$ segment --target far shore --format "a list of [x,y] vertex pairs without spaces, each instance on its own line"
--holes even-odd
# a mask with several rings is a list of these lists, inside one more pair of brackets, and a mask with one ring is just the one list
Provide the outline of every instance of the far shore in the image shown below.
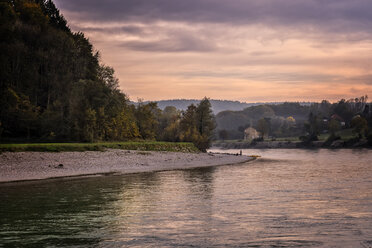
[[231,142],[216,142],[212,144],[213,148],[222,149],[312,149],[317,148],[334,149],[349,148],[353,149],[360,148],[372,148],[368,143],[367,140],[363,140],[355,142],[351,142],[340,140],[336,140],[329,144],[324,141],[315,141],[306,143],[299,141],[271,141],[249,142],[245,141]]
[[255,158],[247,156],[239,156],[230,154],[208,153],[193,153],[171,152],[147,151],[137,151],[113,149],[109,149],[103,152],[97,151],[73,152],[61,152],[57,153],[47,152],[5,152],[0,154],[0,183],[22,181],[47,179],[65,177],[73,177],[104,174],[123,174],[160,171],[169,170],[176,170],[225,165],[242,163],[254,160]]

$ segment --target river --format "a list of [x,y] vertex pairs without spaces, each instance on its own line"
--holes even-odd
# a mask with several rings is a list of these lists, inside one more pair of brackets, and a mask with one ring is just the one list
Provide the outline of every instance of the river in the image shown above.
[[[243,150],[244,154],[262,155],[258,160],[244,164],[177,171],[171,171],[114,176],[104,176],[73,179],[61,179],[24,183],[0,184],[0,247],[372,247],[372,150],[305,150],[295,149],[255,150]],[[237,152],[237,149],[222,152]]]

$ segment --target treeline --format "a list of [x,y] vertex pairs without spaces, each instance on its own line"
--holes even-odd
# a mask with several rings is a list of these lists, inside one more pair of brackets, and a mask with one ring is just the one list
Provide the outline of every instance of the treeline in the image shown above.
[[299,103],[287,102],[282,104],[272,105],[264,105],[254,106],[247,108],[242,111],[223,111],[216,116],[219,139],[243,139],[244,135],[244,130],[250,126],[258,130],[263,138],[294,137],[300,137],[304,141],[312,141],[317,140],[318,135],[322,133],[328,133],[332,136],[330,139],[339,138],[334,134],[339,130],[351,128],[360,139],[371,135],[372,129],[372,110],[366,95],[361,97],[347,100],[343,99],[335,103],[331,103],[325,99],[319,103],[313,103],[309,105],[303,105]]
[[[217,114],[218,113],[225,110],[231,110],[235,111],[242,110],[245,108],[250,107],[248,106],[259,105],[256,103],[246,103],[237,101],[221,100],[210,99],[209,101],[210,101],[213,113]],[[163,109],[168,106],[173,106],[180,110],[186,110],[188,106],[192,104],[196,105],[201,100],[189,99],[175,99],[171,100],[163,100],[157,101],[159,108]]]
[[355,136],[348,142],[353,143],[358,142],[363,139],[367,139],[370,145],[372,145],[372,105],[368,101],[368,95],[347,100],[343,99],[336,103],[332,104],[324,99],[321,103],[312,104],[307,120],[304,124],[305,135],[301,136],[300,139],[305,142],[318,141],[318,136],[322,133],[328,133],[330,134],[327,141],[330,145],[334,141],[340,139],[340,137],[336,135],[336,132],[345,129],[352,129]]
[[100,57],[84,34],[80,32],[75,33],[70,30],[65,19],[51,0],[1,0],[0,5],[0,107],[0,138],[4,141],[77,141],[89,142],[100,141],[122,141],[138,139],[155,140],[186,141],[194,142],[202,151],[208,147],[213,129],[213,117],[208,99],[204,99],[198,106],[191,105],[183,114],[171,108],[161,111],[155,103],[140,104],[136,106],[130,104],[126,95],[119,90],[118,81],[115,77],[113,68],[100,63]]
[[241,111],[223,111],[216,115],[217,128],[220,139],[243,139],[244,135],[244,130],[249,127],[256,128],[266,136],[284,137],[301,135],[303,131],[302,125],[305,122],[310,111],[310,106],[294,102],[287,102],[280,104],[266,104],[248,107]]

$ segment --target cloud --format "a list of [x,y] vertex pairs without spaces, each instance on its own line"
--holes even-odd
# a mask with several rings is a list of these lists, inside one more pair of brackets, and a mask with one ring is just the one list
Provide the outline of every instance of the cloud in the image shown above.
[[207,95],[211,97],[242,100],[280,100],[323,99],[329,97],[334,101],[341,97],[348,98],[355,94],[372,94],[372,78],[370,74],[372,67],[372,0],[163,0],[54,0],[74,31],[83,31],[96,47],[102,52],[105,63],[114,67],[120,80],[122,89],[132,97],[136,98],[155,99],[154,92],[157,91],[156,100],[176,97],[193,98]]
[[355,32],[371,32],[372,17],[371,13],[372,7],[372,1],[368,0],[329,0],[325,1],[321,0],[261,0],[257,1],[235,0],[190,0],[186,1],[182,0],[127,0],[123,1],[115,0],[104,1],[98,0],[56,0],[57,6],[70,13],[76,13],[75,17],[82,21],[109,22],[131,22],[152,23],[161,21],[166,22],[209,23],[222,23],[232,25],[252,25],[260,23],[265,25],[276,26],[307,27],[314,30],[323,30],[336,33]]
[[117,27],[103,27],[92,25],[87,27],[82,26],[82,27],[77,26],[74,28],[76,28],[83,32],[95,33],[110,34],[110,35],[115,34],[122,33],[139,36],[140,35],[144,35],[146,31],[143,27],[134,25],[125,25]]
[[122,46],[132,50],[138,51],[153,52],[167,52],[165,53],[174,52],[209,52],[215,50],[214,46],[210,44],[196,39],[191,38],[183,39],[168,39],[153,41],[127,41],[122,43]]

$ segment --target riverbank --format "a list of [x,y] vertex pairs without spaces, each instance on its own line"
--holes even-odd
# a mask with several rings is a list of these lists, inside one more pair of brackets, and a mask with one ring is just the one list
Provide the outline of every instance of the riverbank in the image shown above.
[[37,143],[5,144],[0,144],[0,152],[20,152],[29,151],[52,152],[80,151],[103,151],[106,149],[119,149],[130,150],[153,151],[160,151],[183,152],[200,152],[192,143],[182,142],[171,142],[149,141],[128,141],[126,142],[107,142],[85,143]]
[[243,141],[239,142],[223,142],[213,143],[212,146],[216,148],[223,149],[275,149],[282,148],[287,149],[298,148],[302,149],[325,148],[333,149],[344,148],[371,148],[366,140],[355,142],[351,142],[340,140],[336,140],[331,143],[327,143],[326,141],[320,141],[306,142],[308,143],[297,141],[273,141],[247,142]]
[[45,152],[4,152],[0,154],[0,182],[6,182],[32,180],[89,175],[113,173],[123,174],[145,172],[184,169],[213,166],[232,164],[247,162],[255,159],[247,156],[240,156],[225,154],[203,153],[165,152],[143,151],[136,151],[113,149],[107,149],[106,151],[64,152],[57,153]]

